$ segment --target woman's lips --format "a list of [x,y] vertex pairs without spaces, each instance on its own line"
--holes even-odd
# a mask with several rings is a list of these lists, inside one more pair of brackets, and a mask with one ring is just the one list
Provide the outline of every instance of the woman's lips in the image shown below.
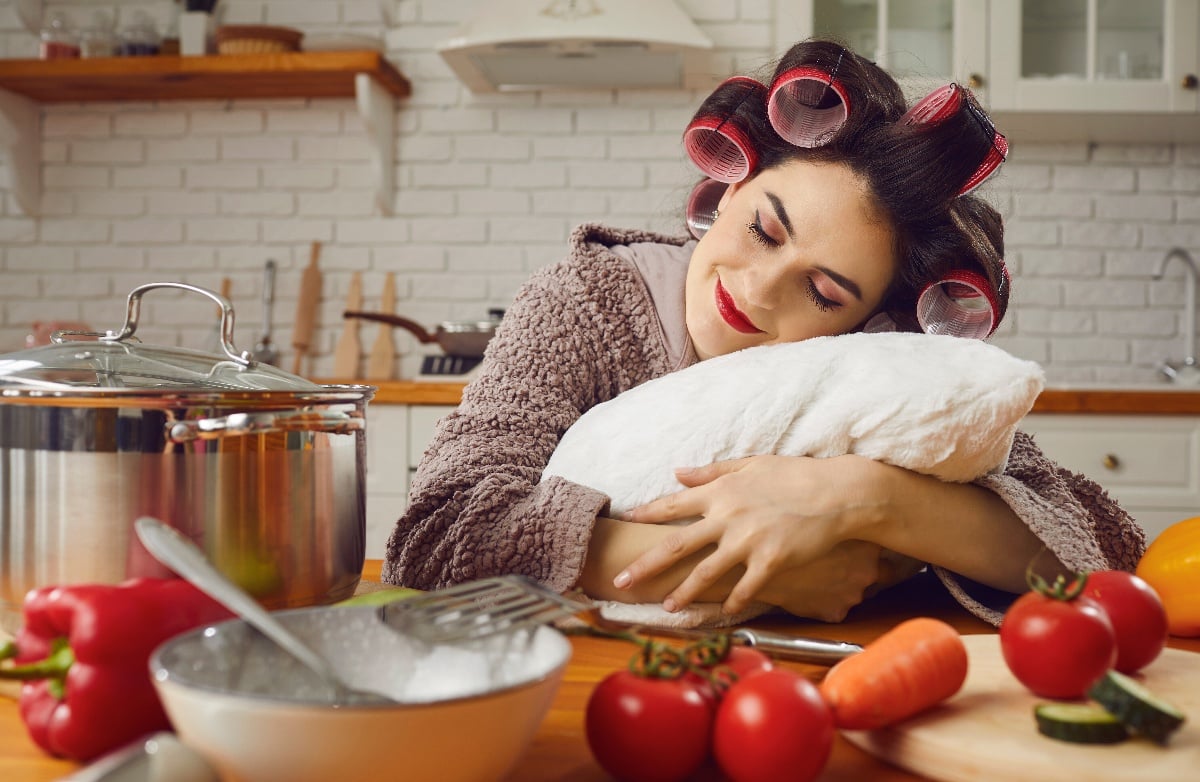
[[715,299],[718,312],[728,325],[738,332],[749,334],[762,333],[737,307],[733,299],[718,278],[715,288]]

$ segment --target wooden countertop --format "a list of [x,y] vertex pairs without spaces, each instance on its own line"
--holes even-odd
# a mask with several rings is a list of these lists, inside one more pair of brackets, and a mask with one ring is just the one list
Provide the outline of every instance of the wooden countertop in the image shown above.
[[[576,782],[611,782],[592,758],[583,734],[583,713],[592,688],[606,675],[625,666],[632,652],[627,643],[607,639],[572,637],[573,655],[555,700],[530,749],[508,780],[514,782],[557,780]],[[974,617],[955,603],[932,575],[923,574],[855,609],[844,623],[830,624],[793,619],[758,620],[753,625],[787,633],[867,643],[907,617],[919,615],[934,616],[945,620],[965,634],[994,632],[990,626]],[[45,757],[28,739],[13,700],[0,696],[0,779],[10,782],[51,782],[76,769],[78,765]],[[838,736],[822,779],[885,782],[911,781],[921,778],[882,762]],[[363,591],[377,588],[380,563],[372,560],[364,569]],[[817,681],[824,675],[825,667],[789,662],[783,664]],[[1200,652],[1200,639],[1171,638],[1171,647]],[[712,782],[723,778],[714,767],[706,767],[694,778],[699,782]]]
[[[1200,415],[1200,390],[1181,389],[1164,384],[1161,388],[1152,386],[1123,388],[1048,388],[1040,394],[1033,407],[1035,413],[1129,414]],[[464,384],[455,382],[437,383],[418,381],[321,381],[372,385],[378,389],[371,404],[458,405]]]

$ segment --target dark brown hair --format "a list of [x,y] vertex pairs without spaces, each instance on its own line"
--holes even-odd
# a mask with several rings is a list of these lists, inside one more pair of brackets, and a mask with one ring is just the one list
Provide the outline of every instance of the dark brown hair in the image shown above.
[[798,160],[845,164],[867,183],[879,214],[894,229],[899,267],[881,308],[903,329],[919,330],[915,318],[916,300],[923,288],[955,269],[972,269],[990,281],[998,301],[997,324],[1006,310],[1010,285],[1003,263],[1003,226],[998,212],[976,195],[960,195],[972,182],[985,158],[996,153],[995,129],[965,88],[955,87],[961,100],[933,121],[911,114],[898,83],[880,67],[833,40],[807,40],[792,47],[775,65],[767,86],[797,67],[814,67],[830,75],[846,98],[848,112],[844,124],[812,147],[798,146],[779,136],[768,119],[766,102],[746,103],[745,92],[722,84],[696,114],[720,112],[722,105],[736,105],[739,125],[752,140],[758,172]]

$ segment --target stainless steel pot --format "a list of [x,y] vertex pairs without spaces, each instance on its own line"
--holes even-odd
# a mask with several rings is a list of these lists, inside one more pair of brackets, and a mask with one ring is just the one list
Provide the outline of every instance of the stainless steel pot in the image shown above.
[[411,333],[423,344],[438,344],[447,355],[478,358],[483,356],[486,346],[494,334],[501,319],[502,310],[493,310],[489,319],[476,321],[447,321],[438,325],[433,333],[411,319],[387,313],[366,312],[349,310],[343,313],[345,318],[354,318],[379,322],[405,329]]
[[[327,603],[349,597],[357,586],[365,555],[365,408],[375,390],[369,386],[318,385],[254,360],[233,346],[234,310],[226,298],[204,288],[170,282],[143,285],[128,295],[126,321],[120,332],[56,332],[52,345],[0,356],[0,628],[17,628],[25,591],[41,585],[88,582],[111,583],[130,577],[170,575],[142,548],[132,530],[133,521],[144,514],[162,519],[195,541],[218,567],[272,609]],[[222,355],[144,344],[134,338],[143,294],[158,288],[182,289],[207,296],[220,304]]]

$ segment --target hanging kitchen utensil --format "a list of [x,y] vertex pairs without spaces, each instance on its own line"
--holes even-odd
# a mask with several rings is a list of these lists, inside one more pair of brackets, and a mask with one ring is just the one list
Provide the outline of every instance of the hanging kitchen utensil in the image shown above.
[[344,311],[344,318],[356,318],[380,322],[404,329],[412,333],[422,344],[437,344],[449,355],[469,357],[482,357],[489,339],[493,336],[501,318],[503,310],[489,311],[490,319],[475,321],[447,321],[438,325],[435,332],[431,333],[413,320],[400,316],[374,312]]
[[297,306],[295,321],[293,327],[293,347],[295,351],[292,374],[300,374],[303,361],[310,347],[315,324],[316,310],[321,298],[321,273],[317,265],[321,247],[320,242],[314,241],[311,248],[310,261],[303,274]]
[[262,295],[263,325],[261,334],[251,353],[252,359],[267,364],[274,365],[278,363],[279,355],[271,340],[272,320],[276,271],[276,261],[268,260],[265,265]]
[[[222,348],[222,335],[221,331],[223,316],[223,308],[219,305],[216,310],[217,322],[212,333],[204,346],[204,350],[211,353],[219,353]],[[219,293],[224,299],[229,300],[231,297],[232,279],[228,277],[223,277],[221,281]]]
[[[393,376],[394,359],[396,351],[393,336],[393,329],[383,326],[378,331],[369,356],[366,377],[371,380],[390,380]],[[389,272],[386,276],[381,298],[381,311],[385,314],[393,314],[396,302],[395,283],[394,274]]]
[[[335,348],[333,372],[335,378],[352,378],[357,376],[361,345],[359,335],[360,323],[344,319],[342,332]],[[361,272],[354,272],[350,281],[345,308],[353,310],[358,309],[362,306],[362,293]]]
[[258,630],[329,684],[337,694],[336,704],[395,703],[392,699],[376,692],[368,692],[351,686],[342,679],[330,664],[273,617],[250,595],[216,569],[194,543],[160,520],[147,516],[135,520],[135,531],[140,541],[156,559]]

